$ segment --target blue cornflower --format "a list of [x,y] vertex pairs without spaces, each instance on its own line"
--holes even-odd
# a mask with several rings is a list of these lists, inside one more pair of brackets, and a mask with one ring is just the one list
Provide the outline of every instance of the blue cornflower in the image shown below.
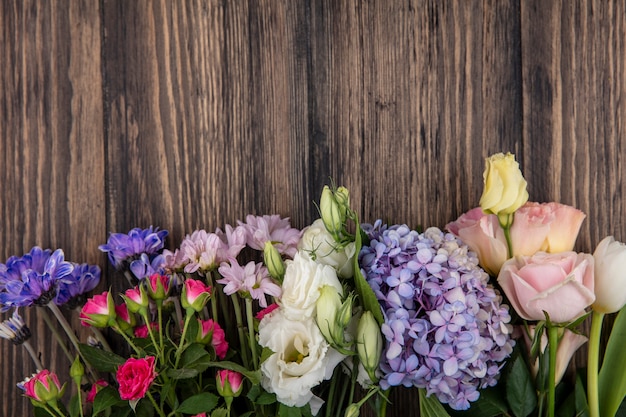
[[165,257],[161,254],[154,256],[149,256],[143,252],[139,258],[132,261],[129,268],[133,275],[140,281],[154,274],[165,275]]
[[134,228],[126,234],[120,233],[111,233],[107,243],[99,246],[100,251],[107,253],[109,259],[112,265],[118,270],[126,268],[132,261],[139,258],[143,254],[151,255],[159,253],[164,247],[164,239],[168,234],[168,230],[160,230],[151,226],[146,229]]
[[385,226],[378,220],[374,226],[365,224],[364,228],[370,239],[369,245],[362,248],[359,259],[364,275],[374,291],[384,312],[385,321],[381,329],[386,342],[380,366],[382,373],[380,384],[383,389],[400,385],[425,388],[428,395],[434,394],[442,402],[457,410],[468,409],[470,402],[479,399],[479,389],[495,385],[504,360],[511,354],[514,343],[510,336],[511,329],[508,306],[501,304],[502,298],[488,282],[488,275],[478,267],[477,255],[452,234],[445,234],[437,228],[429,228],[422,235],[405,225]]
[[72,272],[58,281],[58,288],[54,303],[59,306],[67,304],[70,310],[80,305],[84,304],[84,295],[94,289],[98,284],[100,280],[101,271],[99,267],[95,265],[82,264],[80,265],[75,264]]
[[56,297],[58,287],[57,282],[73,272],[74,267],[72,263],[65,261],[63,251],[59,248],[51,254],[49,250],[43,250],[39,247],[35,247],[21,258],[11,257],[0,271],[2,284],[0,295],[1,310],[6,312],[9,308],[36,305],[46,305]]
[[9,340],[13,343],[17,345],[23,344],[26,341],[31,337],[31,333],[29,329],[22,318],[16,309],[13,313],[12,317],[0,323],[0,337]]

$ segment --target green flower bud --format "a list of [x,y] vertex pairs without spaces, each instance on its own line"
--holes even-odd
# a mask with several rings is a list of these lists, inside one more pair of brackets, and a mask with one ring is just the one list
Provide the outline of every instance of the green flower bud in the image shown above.
[[73,362],[71,366],[70,371],[69,373],[71,378],[73,379],[77,386],[80,386],[83,375],[84,377],[85,370],[84,366],[81,361],[79,356],[77,356]]
[[320,201],[320,214],[325,226],[329,232],[335,236],[339,235],[342,229],[345,218],[342,214],[340,207],[332,191],[328,186],[324,186]]
[[354,403],[349,405],[345,412],[344,417],[359,417],[360,413],[360,406]]
[[285,271],[285,265],[280,254],[274,245],[270,241],[266,241],[263,254],[264,256],[264,261],[270,275],[273,278],[280,282],[282,282]]
[[340,186],[335,192],[335,198],[340,208],[341,213],[344,221],[350,208],[350,201],[349,192],[347,188]]
[[383,343],[380,328],[376,320],[370,311],[365,311],[359,321],[357,332],[357,352],[360,360],[368,375],[374,383],[377,379],[374,373],[378,367],[382,350]]
[[[320,290],[320,296],[317,301],[316,306],[317,313],[316,320],[318,326],[321,332],[327,341],[332,344],[336,342],[335,337],[338,332],[336,328],[338,323],[336,321],[338,312],[342,306],[340,296],[336,288],[325,284]],[[339,332],[343,333],[343,328],[341,328]]]

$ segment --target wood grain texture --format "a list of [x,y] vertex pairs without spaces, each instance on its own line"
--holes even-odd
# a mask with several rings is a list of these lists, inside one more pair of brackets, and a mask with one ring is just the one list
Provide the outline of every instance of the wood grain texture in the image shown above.
[[[185,235],[200,227],[210,231],[251,214],[276,213],[291,217],[294,225],[301,228],[316,218],[315,200],[330,178],[350,189],[353,203],[365,223],[381,218],[391,223],[441,227],[479,203],[484,157],[499,151],[516,153],[530,186],[531,201],[558,201],[577,206],[588,214],[576,248],[590,252],[604,235],[626,240],[623,178],[626,71],[626,12],[623,1],[468,0],[462,1],[313,0],[298,2],[271,0],[161,0],[31,1],[0,3],[0,156],[0,189],[5,197],[0,203],[0,261],[36,246],[64,249],[68,260],[102,265],[105,277],[102,288],[124,289],[125,280],[109,268],[97,247],[112,232],[153,225],[169,230],[168,247],[176,247]],[[8,343],[0,343],[2,416],[27,416],[28,406],[13,385],[34,370],[21,352]],[[26,314],[36,333],[35,342],[45,364],[63,369],[69,365],[31,311]],[[415,392],[403,388],[393,392],[390,416],[418,415]]]
[[[100,61],[100,31],[101,15],[97,2],[3,2],[0,8],[0,44],[2,59],[0,81],[2,96],[0,115],[0,152],[3,168],[0,174],[0,186],[4,197],[0,205],[0,234],[2,241],[0,252],[3,260],[12,255],[21,255],[37,244],[46,248],[63,248],[67,259],[76,262],[102,263],[103,257],[94,250],[105,232],[104,163],[102,157],[104,146],[102,80]],[[3,400],[0,405],[1,414],[7,416],[30,415],[30,403],[20,396],[15,384],[34,371],[29,358],[7,342],[0,345],[0,361],[3,371],[0,386]],[[33,310],[26,313],[43,363],[66,373],[69,363]],[[78,320],[73,320],[74,327],[79,330]]]

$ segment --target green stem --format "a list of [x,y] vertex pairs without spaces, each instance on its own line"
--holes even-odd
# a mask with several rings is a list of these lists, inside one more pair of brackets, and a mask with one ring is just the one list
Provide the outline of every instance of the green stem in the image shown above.
[[80,383],[77,384],[77,396],[78,400],[80,417],[84,417],[84,415],[82,403],[82,394],[81,390]]
[[334,397],[337,381],[340,376],[337,372],[342,372],[339,366],[335,370],[335,371],[330,384],[328,397],[325,404],[326,410],[325,417],[331,417],[331,412],[333,408],[333,403]]
[[163,361],[164,357],[164,351],[163,330],[163,318],[162,309],[163,301],[161,300],[156,301],[156,302],[158,317],[158,323],[159,329],[158,327],[159,335],[159,346],[162,358]]
[[[64,417],[64,415],[55,403],[51,405],[49,404],[45,404],[44,407],[49,414],[54,416],[55,414],[59,416]],[[54,411],[55,413],[51,412]]]
[[590,417],[600,417],[599,407],[598,384],[599,362],[600,339],[603,319],[605,314],[594,310],[592,314],[592,320],[588,348],[587,381],[587,393]]
[[166,417],[165,413],[164,413],[156,402],[154,398],[150,392],[148,391],[146,394],[150,401],[153,405],[157,413],[162,417]]
[[39,358],[31,344],[27,341],[24,341],[22,344],[29,354],[33,361],[36,367],[36,371],[38,372],[44,369],[39,359]]
[[134,344],[130,338],[119,326],[113,324],[112,328],[124,338],[129,345],[135,352],[138,356],[141,356],[141,350]]
[[56,304],[49,302],[48,306],[55,316],[57,320],[61,325],[70,340],[76,351],[86,365],[88,371],[92,377],[94,382],[98,379],[98,378],[95,372],[92,368],[89,361],[84,357],[80,349],[78,339],[75,334],[73,330]]
[[61,335],[48,314],[45,309],[39,309],[38,312],[42,317],[44,321],[50,330],[68,359],[69,359],[71,363],[74,359]]
[[183,328],[180,339],[179,345],[176,351],[175,358],[175,362],[174,369],[177,369],[178,364],[183,350],[183,346],[185,341],[185,337],[188,327],[190,320],[195,317],[193,314],[189,314],[189,312],[187,312]]
[[555,413],[555,391],[556,359],[558,344],[558,327],[554,326],[549,322],[547,323],[548,337],[549,359],[548,393],[548,417],[554,417]]
[[[217,301],[215,296],[214,296],[210,298],[209,302],[211,306],[212,319],[217,322],[218,322],[218,312]],[[212,276],[213,270],[206,275],[207,283],[211,288],[212,289],[212,293],[215,294],[215,284],[213,281]]]
[[253,312],[252,299],[247,297],[245,300],[246,304],[246,308],[247,318],[249,344],[252,355],[252,362],[255,370],[257,370],[259,365],[258,362],[256,343],[256,339],[254,331],[254,321]]
[[243,328],[243,322],[241,308],[238,296],[231,297],[233,305],[236,318],[238,334],[239,335],[240,349],[242,356],[243,364],[245,368],[250,369],[249,364],[245,340],[245,336]]

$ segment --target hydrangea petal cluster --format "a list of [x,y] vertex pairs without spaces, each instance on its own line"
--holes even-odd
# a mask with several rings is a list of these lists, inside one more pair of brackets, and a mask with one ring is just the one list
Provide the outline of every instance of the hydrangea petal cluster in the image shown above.
[[44,250],[39,247],[33,247],[30,252],[20,257],[13,256],[7,260],[6,264],[0,264],[0,302],[2,312],[14,308],[35,305],[45,305],[52,301],[59,305],[65,304],[71,299],[92,289],[98,284],[100,277],[100,271],[97,266],[79,265],[66,261],[63,251],[59,249],[53,252],[48,249]]
[[244,227],[246,231],[246,240],[249,247],[263,252],[266,242],[272,242],[278,251],[282,254],[293,258],[297,252],[297,246],[301,236],[301,230],[292,227],[288,218],[282,218],[278,215],[269,215],[259,216],[247,215],[245,223],[238,222],[240,226]]
[[100,251],[107,253],[109,260],[114,267],[119,270],[124,268],[134,260],[139,258],[141,254],[156,255],[162,251],[164,247],[164,239],[168,234],[168,230],[160,230],[151,226],[146,229],[134,228],[126,234],[122,233],[111,233],[107,243],[99,246]]
[[439,400],[458,410],[469,408],[470,402],[479,399],[479,389],[495,385],[504,360],[511,353],[514,342],[510,337],[511,327],[508,306],[501,304],[502,297],[488,282],[488,275],[478,267],[477,255],[452,234],[445,234],[437,228],[429,228],[422,235],[405,225],[383,226],[379,220],[374,226],[363,226],[370,238],[370,244],[362,248],[359,258],[365,277],[374,291],[385,314],[385,321],[381,329],[386,340],[380,368],[383,374],[380,384],[383,389],[400,385],[425,388],[428,395],[436,395]]

